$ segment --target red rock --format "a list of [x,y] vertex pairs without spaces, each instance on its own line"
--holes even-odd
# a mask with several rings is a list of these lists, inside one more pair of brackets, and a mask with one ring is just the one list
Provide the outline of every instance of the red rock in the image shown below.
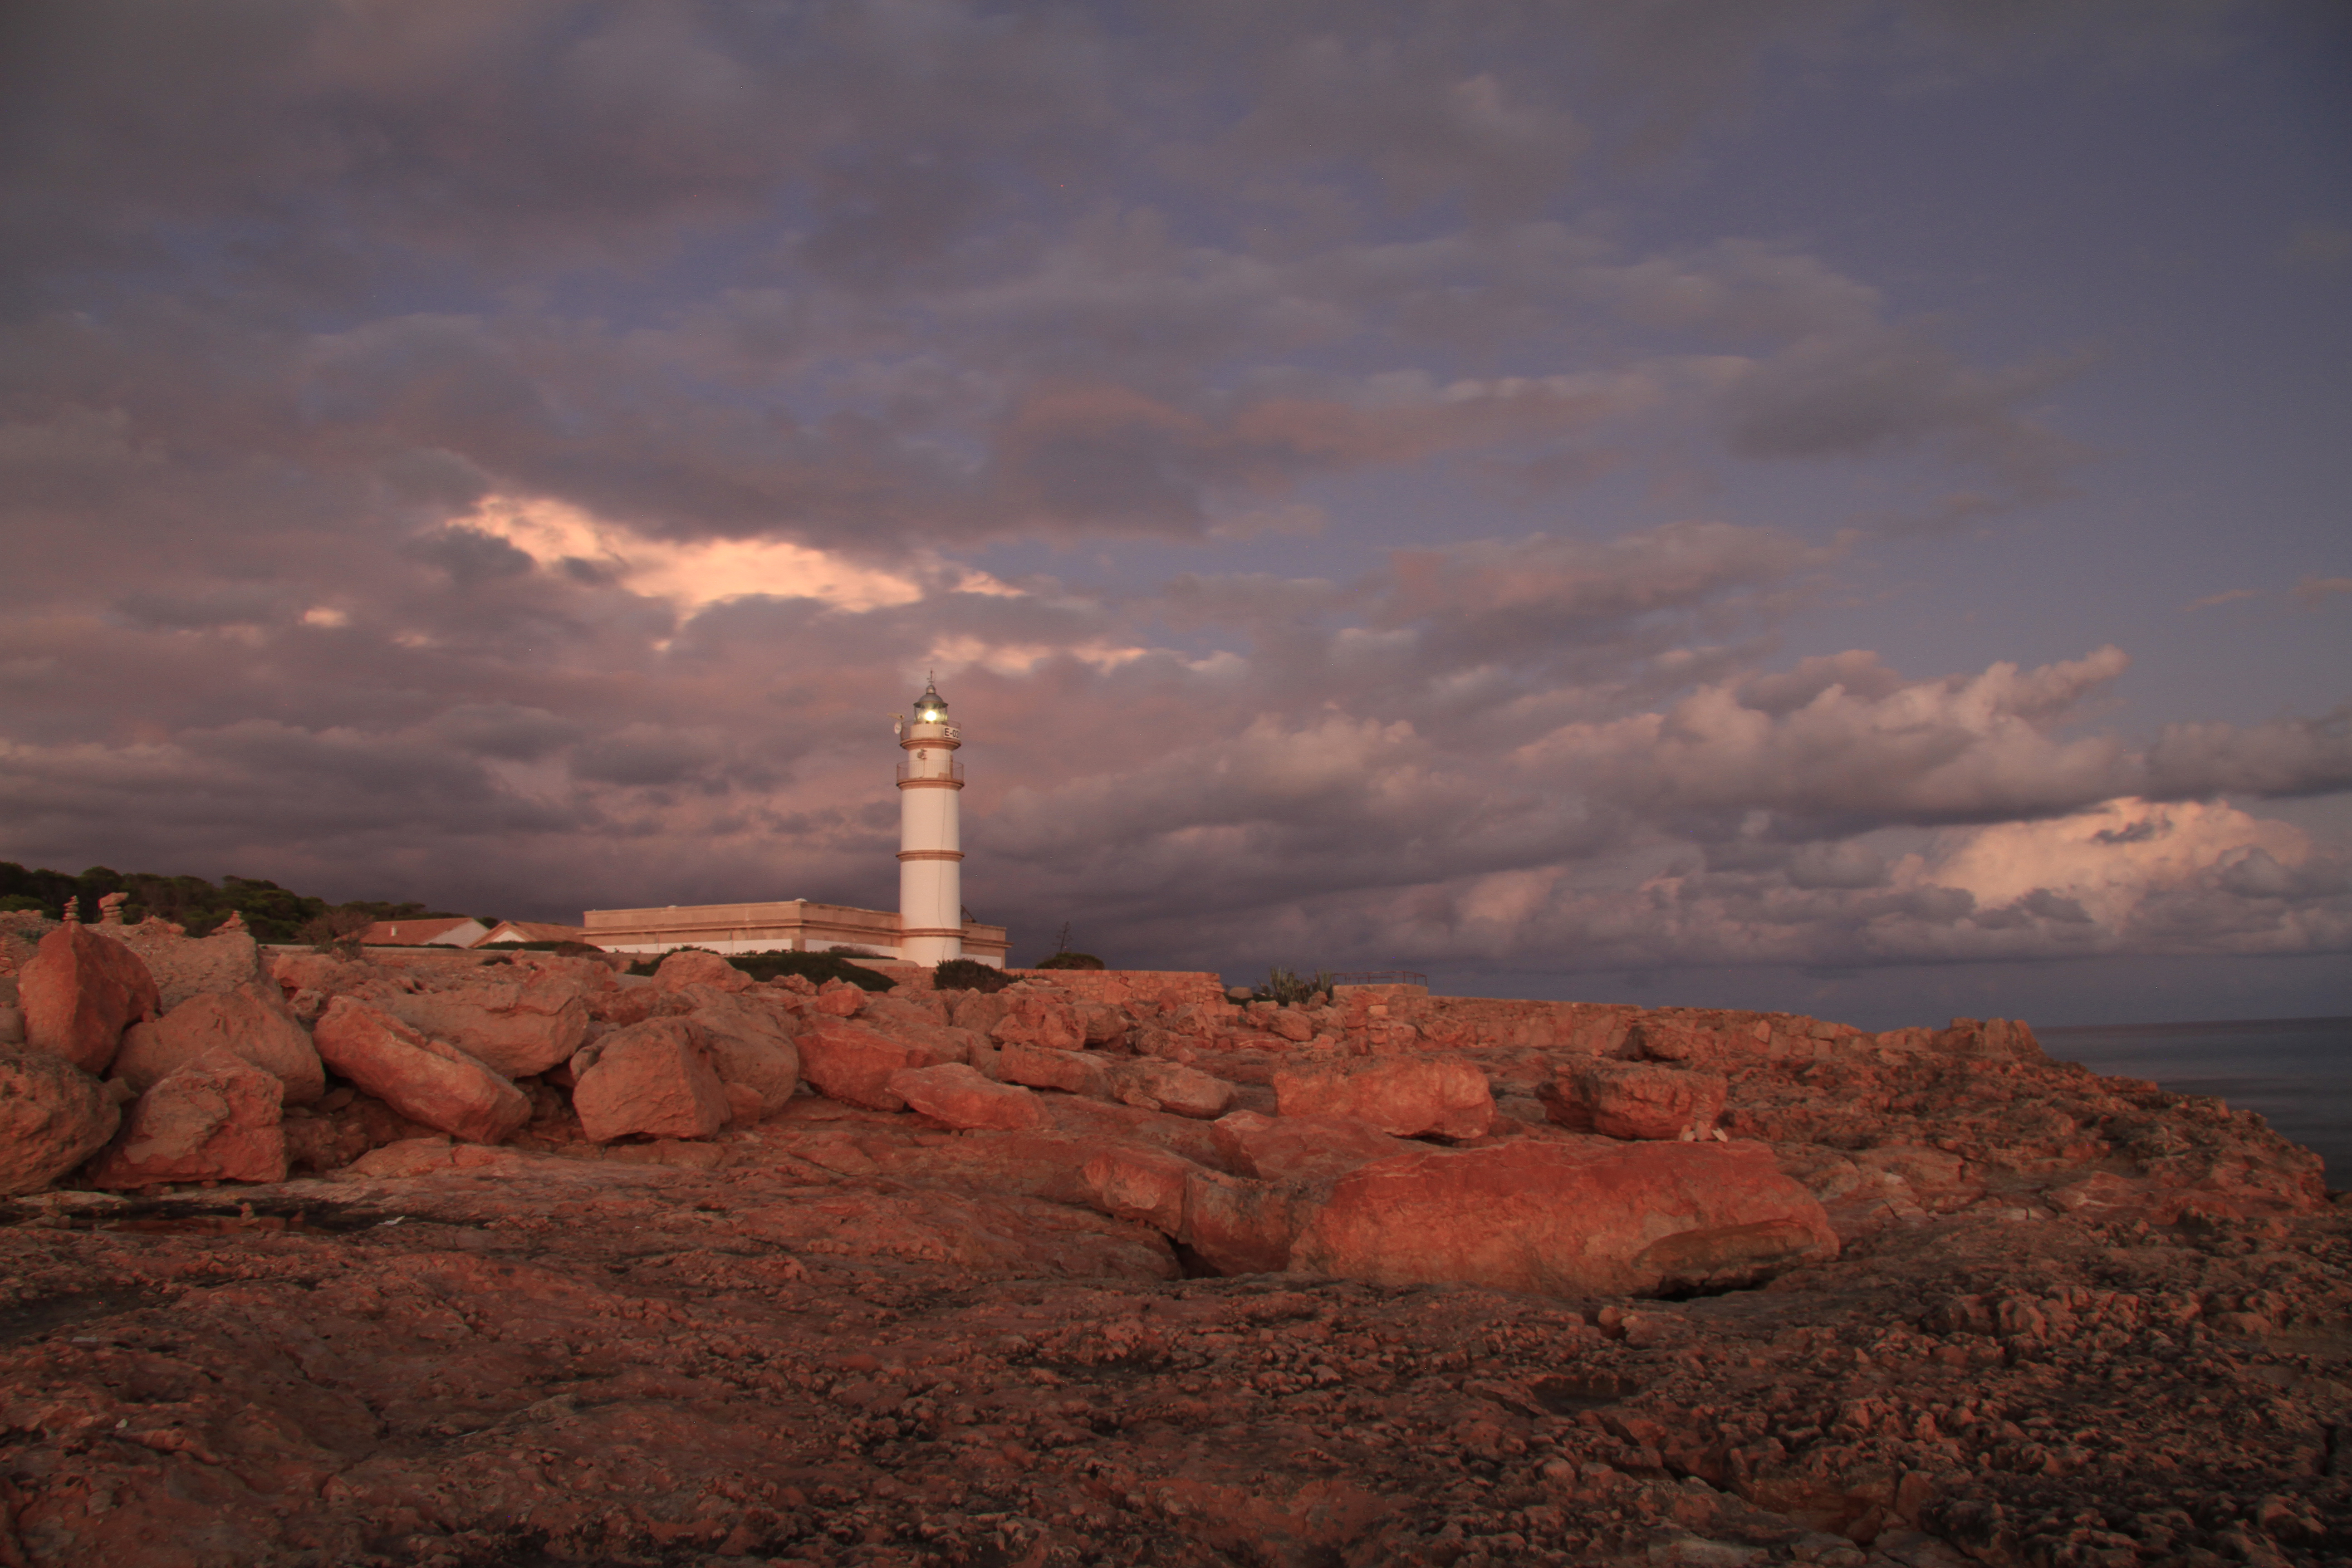
[[759,1090],[745,1083],[729,1080],[721,1077],[721,1083],[729,1106],[729,1119],[731,1123],[748,1125],[760,1121],[768,1114],[769,1105]]
[[1001,992],[998,998],[1008,1002],[1007,1011],[987,1030],[990,1037],[999,1043],[1024,1044],[1055,1049],[1082,1050],[1087,1043],[1087,1025],[1073,1004],[1055,997],[1033,994],[1016,996]]
[[1948,1027],[1934,1035],[1934,1047],[1951,1054],[2040,1064],[2047,1059],[2030,1026],[2019,1021],[1999,1019],[1986,1020],[1955,1017]]
[[824,1016],[839,1018],[855,1017],[866,1008],[868,994],[862,987],[845,981],[835,979],[826,981],[818,988],[814,1002],[814,1011]]
[[796,1037],[803,1076],[821,1093],[835,1100],[889,1112],[905,1109],[905,1100],[887,1087],[890,1077],[901,1069],[933,1065],[935,1058],[927,1047],[897,1040],[845,1020],[824,1018]]
[[890,1077],[886,1087],[913,1110],[955,1128],[1024,1131],[1044,1127],[1047,1120],[1034,1095],[1026,1089],[993,1082],[962,1062],[900,1069]]
[[1316,1020],[1304,1012],[1291,1006],[1276,1009],[1265,1022],[1269,1031],[1280,1037],[1294,1043],[1304,1043],[1312,1039],[1318,1031]]
[[1625,1142],[1595,1139],[1522,1140],[1475,1150],[1425,1150],[1361,1167],[1335,1182],[1330,1197],[1305,1226],[1292,1251],[1295,1269],[1386,1284],[1450,1281],[1559,1295],[1651,1294],[1664,1289],[1744,1284],[1801,1262],[1833,1258],[1838,1245],[1821,1205],[1777,1168],[1770,1150],[1760,1143]]
[[89,1166],[89,1177],[98,1187],[136,1189],[172,1183],[210,1180],[274,1183],[288,1174],[287,1147],[280,1125],[283,1087],[280,1079],[231,1050],[216,1046],[176,1068],[138,1098],[115,1142]]
[[524,970],[507,979],[502,965],[499,971],[475,971],[457,984],[429,992],[394,994],[383,999],[384,1008],[426,1036],[449,1042],[499,1074],[511,1079],[539,1074],[569,1058],[585,1040],[590,1017],[586,985],[579,974]]
[[[1727,1086],[1723,1075],[1666,1068],[1648,1063],[1602,1063],[1564,1076],[1573,1079],[1573,1101],[1589,1119],[1591,1130],[1606,1137],[1633,1140],[1664,1140],[1711,1134],[1725,1104]],[[1576,1119],[1565,1108],[1569,1095],[1558,1096],[1564,1109],[1553,1118],[1573,1126]]]
[[37,954],[19,975],[19,992],[28,1048],[59,1056],[90,1074],[103,1074],[117,1052],[124,1028],[159,1011],[159,991],[142,962],[124,945],[74,924],[60,925],[41,939]]
[[1360,1165],[1410,1152],[1412,1146],[1363,1122],[1334,1116],[1268,1116],[1240,1110],[1217,1120],[1211,1128],[1229,1167],[1255,1178],[1281,1182],[1332,1180]]
[[1074,1052],[1017,1043],[1000,1046],[995,1054],[996,1075],[1004,1081],[1100,1099],[1111,1097],[1113,1078],[1111,1066],[1104,1058],[1090,1052]]
[[318,1021],[312,1037],[325,1064],[409,1120],[468,1141],[493,1143],[505,1141],[530,1120],[530,1102],[515,1086],[454,1046],[424,1036],[373,1004],[339,994]]
[[727,1125],[731,1114],[727,1092],[712,1066],[701,1030],[687,1018],[656,1018],[607,1035],[583,1049],[573,1062],[572,1105],[590,1141],[602,1143],[630,1133],[685,1138],[707,1138]]
[[0,1052],[0,1195],[13,1195],[42,1189],[82,1163],[113,1136],[121,1119],[121,1108],[98,1079],[52,1053]]
[[1234,1084],[1196,1069],[1172,1063],[1145,1058],[1120,1062],[1112,1069],[1111,1091],[1121,1103],[1200,1120],[1213,1120],[1224,1114],[1231,1106],[1237,1091]]
[[324,1068],[309,1032],[303,1029],[266,981],[244,990],[193,994],[156,1020],[130,1026],[112,1066],[112,1074],[143,1093],[173,1072],[212,1050],[224,1048],[275,1076],[283,1087],[285,1104],[310,1104],[325,1092]]
[[1312,1206],[1296,1188],[1265,1182],[1240,1180],[1217,1173],[1195,1169],[1186,1173],[1181,1220],[1176,1238],[1191,1248],[1199,1260],[1222,1276],[1279,1272],[1288,1268],[1300,1211]]
[[1493,1122],[1494,1106],[1490,1086],[1476,1066],[1452,1057],[1414,1056],[1377,1058],[1364,1066],[1279,1071],[1272,1078],[1281,1115],[1332,1115],[1361,1121],[1395,1136],[1409,1137],[1431,1133],[1464,1139],[1483,1136]]
[[753,1121],[782,1109],[793,1097],[800,1077],[800,1055],[782,1011],[759,1000],[756,993],[732,994],[709,987],[693,984],[677,994],[693,1008],[688,1016],[701,1028],[711,1065],[723,1084],[750,1090],[759,1100],[758,1110],[738,1121]]
[[653,975],[656,987],[674,992],[694,984],[709,985],[729,993],[745,990],[756,984],[751,977],[714,952],[678,950],[665,956]]
[[1085,1044],[1089,1047],[1106,1047],[1118,1046],[1124,1042],[1130,1026],[1130,1020],[1123,1009],[1108,1003],[1081,1000],[1073,1005],[1081,1028]]
[[1627,1031],[1626,1047],[1627,1055],[1654,1061],[1709,1065],[1715,1065],[1727,1058],[1753,1055],[1759,1043],[1751,1039],[1744,1046],[1718,1032],[1644,1018],[1634,1022]]
[[1163,1151],[1130,1145],[1115,1145],[1099,1150],[1087,1160],[1081,1171],[1088,1194],[1096,1205],[1113,1217],[1139,1221],[1172,1237],[1182,1229],[1187,1179],[1200,1169],[1190,1162]]
[[158,985],[160,1012],[168,1012],[197,994],[234,993],[265,981],[257,944],[250,934],[241,930],[218,931],[204,938],[186,937],[184,928],[152,917],[136,925],[95,927],[98,933],[122,943],[141,959]]

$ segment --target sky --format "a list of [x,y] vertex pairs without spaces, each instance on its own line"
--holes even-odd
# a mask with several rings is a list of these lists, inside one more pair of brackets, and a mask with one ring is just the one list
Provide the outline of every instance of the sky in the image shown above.
[[1069,942],[1125,968],[1417,970],[1451,993],[1790,1009],[1882,1027],[1986,1015],[2052,1024],[2352,1014],[2352,12],[2315,0],[1201,0],[1114,3],[27,0],[0,28],[0,859],[276,880],[309,892],[560,921],[599,908],[795,898],[896,907],[895,714],[933,672],[964,732],[964,900],[1026,960]]

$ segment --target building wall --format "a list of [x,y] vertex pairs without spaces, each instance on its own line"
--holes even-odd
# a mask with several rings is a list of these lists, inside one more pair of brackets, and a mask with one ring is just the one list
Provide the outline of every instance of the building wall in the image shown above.
[[[582,940],[610,951],[651,953],[693,945],[726,954],[769,951],[821,952],[837,946],[863,947],[887,958],[898,955],[899,916],[895,912],[793,900],[774,902],[584,911]],[[1001,967],[1008,946],[1004,928],[965,921],[965,955]]]

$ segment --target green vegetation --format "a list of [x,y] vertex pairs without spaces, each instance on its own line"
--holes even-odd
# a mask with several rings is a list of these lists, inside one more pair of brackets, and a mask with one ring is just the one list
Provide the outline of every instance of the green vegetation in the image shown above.
[[217,885],[200,877],[119,872],[100,865],[76,875],[0,861],[0,910],[33,910],[57,918],[68,900],[76,900],[80,920],[93,923],[101,917],[98,900],[110,893],[125,892],[124,919],[131,924],[153,916],[183,924],[192,935],[208,934],[236,911],[257,940],[272,942],[331,941],[345,931],[310,931],[311,923],[335,916],[357,920],[356,931],[375,921],[436,918],[447,914],[421,903],[356,900],[339,904],[289,890],[271,881],[225,875]]
[[[895,981],[833,952],[798,952],[779,951],[719,955],[732,966],[762,982],[785,974],[798,974],[816,984],[838,978],[869,992],[885,992],[894,988]],[[650,955],[631,964],[627,973],[648,976],[657,970],[667,953]],[[688,946],[672,952],[707,952],[710,950]]]
[[1271,1001],[1282,1005],[1314,1005],[1318,1000],[1328,1005],[1331,998],[1332,985],[1331,972],[1318,971],[1310,979],[1285,967],[1272,966],[1266,980],[1253,989],[1253,1000]]
[[940,962],[935,968],[933,981],[935,991],[971,990],[988,993],[998,992],[1012,982],[1002,970],[972,959],[958,958]]

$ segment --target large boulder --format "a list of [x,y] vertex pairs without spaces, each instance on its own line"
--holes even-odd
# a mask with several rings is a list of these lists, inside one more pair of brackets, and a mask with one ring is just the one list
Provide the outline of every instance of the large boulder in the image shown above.
[[214,1047],[164,1076],[134,1102],[120,1137],[89,1166],[89,1178],[101,1188],[136,1189],[171,1183],[212,1180],[269,1182],[283,1180],[288,1173],[287,1147],[281,1126],[282,1084],[278,1077],[227,1048]]
[[954,1128],[1028,1131],[1045,1126],[1048,1120],[1035,1095],[1027,1089],[992,1081],[964,1063],[945,1063],[926,1067],[901,1069],[889,1077],[886,1087],[913,1110]]
[[[1010,1002],[1007,1010],[987,1029],[990,1037],[1000,1044],[1025,1044],[1056,1049],[1076,1050],[1085,1048],[1087,1034],[1087,1021],[1070,1002],[1046,995],[998,994]],[[961,1010],[955,1015],[959,1025],[964,1023]]]
[[1723,1074],[1664,1067],[1647,1062],[1605,1062],[1564,1073],[1553,1093],[1547,1097],[1547,1115],[1561,1124],[1618,1139],[1655,1141],[1711,1135],[1725,1106],[1727,1085]]
[[125,946],[141,959],[159,988],[159,1011],[169,1012],[196,995],[231,993],[256,985],[265,980],[257,942],[244,930],[227,931],[199,938],[188,937],[181,926],[152,917],[135,925],[104,925],[85,929]]
[[1034,1089],[1050,1089],[1098,1099],[1113,1098],[1114,1073],[1110,1063],[1104,1057],[1089,1052],[1075,1052],[1018,1043],[1002,1045],[994,1055],[998,1079]]
[[588,1139],[601,1143],[631,1133],[679,1138],[707,1138],[727,1125],[733,1112],[725,1089],[713,1068],[701,1029],[688,1018],[655,1018],[605,1036],[583,1049],[572,1061],[575,1080],[572,1100]]
[[1148,1058],[1139,1058],[1118,1063],[1112,1073],[1112,1093],[1121,1103],[1201,1120],[1214,1120],[1229,1110],[1237,1092],[1235,1085],[1196,1069],[1175,1063]]
[[1175,1154],[1140,1145],[1118,1143],[1100,1147],[1085,1161],[1080,1173],[1091,1204],[1112,1217],[1140,1222],[1172,1237],[1182,1231],[1188,1179],[1201,1168]]
[[1838,1243],[1821,1204],[1779,1168],[1769,1147],[1760,1143],[1625,1142],[1603,1138],[1520,1139],[1475,1150],[1425,1149],[1358,1168],[1334,1182],[1329,1197],[1304,1226],[1291,1252],[1293,1269],[1386,1284],[1456,1282],[1562,1296],[1636,1295],[1752,1283],[1790,1266],[1836,1256]]
[[503,1142],[530,1119],[530,1100],[510,1082],[457,1047],[422,1034],[376,1005],[341,994],[332,1000],[314,1028],[314,1042],[324,1063],[406,1119],[473,1142]]
[[111,1062],[127,1026],[155,1015],[160,1009],[159,990],[142,961],[121,942],[107,940],[77,924],[62,924],[47,934],[18,978],[27,1047],[61,1057],[89,1074],[103,1074]]
[[98,1079],[53,1053],[0,1052],[0,1196],[40,1190],[81,1163],[112,1137],[121,1120],[121,1108]]
[[888,1087],[891,1077],[902,1069],[929,1066],[940,1059],[927,1046],[896,1039],[845,1019],[820,1016],[796,1037],[803,1075],[816,1090],[833,1100],[874,1110],[894,1111],[905,1109],[905,1099]]
[[1343,1118],[1317,1116],[1267,1116],[1250,1110],[1237,1110],[1217,1120],[1211,1128],[1227,1168],[1250,1177],[1276,1182],[1309,1182],[1332,1180],[1367,1163],[1409,1152],[1414,1147],[1364,1122]]
[[1496,1110],[1487,1078],[1472,1063],[1449,1056],[1402,1056],[1374,1058],[1359,1065],[1278,1071],[1272,1079],[1281,1115],[1336,1116],[1360,1121],[1397,1137],[1435,1134],[1462,1140],[1483,1136],[1490,1128]]
[[213,1050],[225,1048],[277,1078],[283,1087],[283,1103],[300,1105],[315,1102],[325,1091],[324,1068],[310,1035],[287,1009],[275,988],[264,981],[236,991],[194,994],[157,1019],[129,1027],[110,1071],[142,1094],[174,1071]]
[[688,1016],[701,1028],[710,1064],[722,1083],[749,1090],[754,1098],[750,1115],[737,1120],[755,1120],[779,1111],[793,1097],[799,1082],[800,1060],[794,1037],[782,1010],[756,1000],[758,993],[736,994],[698,984],[686,986],[677,994],[692,1008]]
[[676,951],[666,956],[656,969],[653,978],[657,988],[676,992],[692,985],[706,985],[731,993],[745,990],[756,984],[750,975],[714,952],[696,951]]
[[422,1033],[451,1043],[509,1079],[541,1073],[571,1058],[586,1038],[590,1017],[583,983],[577,974],[525,970],[510,977],[476,971],[458,985],[429,992],[391,994],[382,1001],[385,1008]]
[[1189,1247],[1196,1259],[1221,1275],[1277,1272],[1287,1268],[1300,1211],[1312,1212],[1309,1196],[1296,1185],[1240,1179],[1197,1168],[1186,1173],[1181,1222],[1176,1238]]

